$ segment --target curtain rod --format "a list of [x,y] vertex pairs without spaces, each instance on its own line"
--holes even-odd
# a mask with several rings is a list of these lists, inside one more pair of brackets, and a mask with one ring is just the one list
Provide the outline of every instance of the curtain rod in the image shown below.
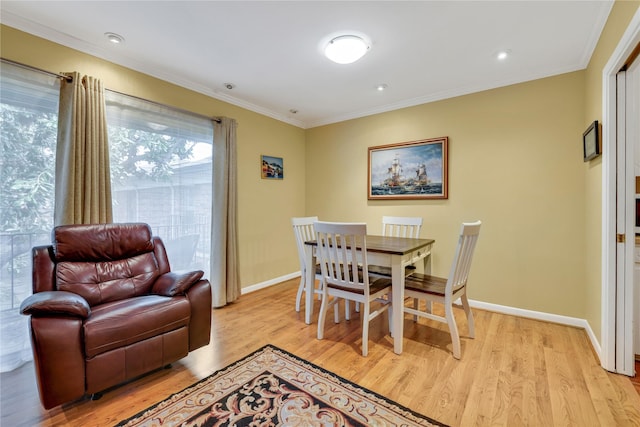
[[[190,111],[169,105],[164,104],[139,97],[127,94],[106,88],[104,89],[124,96],[128,96],[136,99],[155,104],[162,107],[169,108],[182,113],[194,115],[204,119],[211,120],[217,123],[221,123],[221,119],[217,117],[212,117]],[[4,58],[0,58],[2,62],[4,62],[33,71],[41,72],[54,77],[66,80],[70,82],[74,79],[70,76],[52,72],[39,68]]]
[[23,68],[30,70],[44,73],[50,76],[66,80],[70,82],[74,79],[70,76],[52,72],[39,68],[3,58],[0,59],[4,62]]
[[136,96],[105,88],[105,90],[113,93],[129,97],[146,102],[162,107],[171,109],[178,112],[195,116],[205,119],[215,121],[213,122],[220,123],[222,118],[208,116],[177,107],[150,100]]

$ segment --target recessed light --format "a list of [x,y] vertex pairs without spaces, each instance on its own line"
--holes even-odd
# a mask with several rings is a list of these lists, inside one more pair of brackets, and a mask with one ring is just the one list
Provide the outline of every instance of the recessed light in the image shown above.
[[375,86],[376,90],[379,91],[383,91],[388,88],[388,85],[383,83]]
[[223,85],[227,90],[231,90],[235,88],[235,85],[232,83],[224,83]]
[[510,55],[511,51],[509,50],[505,50],[497,53],[496,58],[497,56],[497,59],[502,61],[507,59]]
[[298,110],[296,109],[291,109],[288,111],[292,114],[297,114],[298,112]]
[[349,64],[356,61],[366,54],[369,49],[369,45],[362,37],[355,35],[341,35],[330,40],[326,46],[324,52],[326,57],[339,64]]
[[106,32],[105,34],[104,32],[105,37],[112,43],[115,44],[119,44],[124,43],[125,39],[121,35],[114,33],[110,32]]

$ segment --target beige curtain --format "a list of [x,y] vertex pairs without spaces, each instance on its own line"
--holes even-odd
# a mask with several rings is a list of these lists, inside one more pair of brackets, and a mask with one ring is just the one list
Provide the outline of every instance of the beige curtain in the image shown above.
[[237,124],[234,119],[223,118],[214,122],[213,165],[212,189],[213,193],[212,203],[211,250],[211,281],[213,292],[212,306],[221,307],[236,300],[240,296],[241,288],[239,277],[238,247],[237,240],[237,210],[236,147],[236,132]]
[[58,135],[56,159],[54,225],[71,224],[112,223],[112,213],[109,156],[105,106],[104,89],[100,80],[87,76],[81,77],[78,72],[65,74],[71,78],[62,82],[60,92]]

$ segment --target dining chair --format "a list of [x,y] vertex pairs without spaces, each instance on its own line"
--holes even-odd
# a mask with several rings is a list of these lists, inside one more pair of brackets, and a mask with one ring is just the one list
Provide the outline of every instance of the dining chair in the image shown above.
[[[316,239],[313,223],[319,220],[316,215],[311,217],[295,217],[291,219],[297,246],[301,271],[301,278],[296,297],[296,312],[300,311],[302,296],[306,289],[306,269],[305,242]],[[316,288],[314,285],[314,293],[318,294],[318,299],[322,299],[322,287],[323,283],[320,266],[317,262],[315,269],[315,279],[319,281],[319,284]],[[348,300],[345,303],[345,311],[346,319],[350,321],[351,310]],[[359,307],[356,303],[356,312],[359,312]]]
[[382,216],[382,235],[387,236],[406,237],[415,238],[419,237],[421,226],[422,228],[423,220],[421,217],[408,217]]
[[[316,239],[314,227],[314,222],[318,221],[318,216],[313,216],[309,217],[294,217],[290,219],[293,227],[298,252],[301,274],[300,284],[299,285],[296,298],[296,312],[300,311],[302,295],[305,290],[306,271],[307,271],[305,252],[305,242]],[[320,296],[322,292],[322,279],[320,267],[317,263],[315,267],[315,278],[320,281],[320,287],[314,287],[314,292]]]
[[[367,357],[368,351],[369,322],[391,308],[391,278],[373,276],[369,276],[366,249],[366,240],[367,228],[365,223],[351,223],[317,222],[314,225],[316,231],[317,253],[320,263],[324,285],[322,301],[319,317],[317,335],[318,339],[323,340],[326,315],[330,307],[334,307],[335,323],[339,323],[338,312],[336,304],[341,298],[359,303],[362,322],[362,355]],[[376,309],[372,311],[373,302],[381,304]],[[389,329],[391,332],[391,316],[389,312]]]
[[[382,235],[386,236],[418,238],[424,220],[420,217],[410,217],[382,216]],[[391,270],[389,267],[381,266],[377,266],[370,269],[370,273],[385,276],[391,276]],[[416,269],[413,259],[411,264],[405,267],[405,276],[407,276],[414,273]]]
[[417,273],[405,278],[405,297],[409,297],[430,302],[442,303],[446,312],[444,317],[433,314],[430,310],[422,311],[415,308],[404,307],[404,313],[414,314],[414,319],[419,316],[442,322],[447,324],[451,335],[453,350],[453,355],[457,360],[461,357],[459,333],[453,311],[453,302],[460,298],[467,320],[469,335],[473,339],[475,334],[473,316],[467,299],[468,279],[471,264],[481,225],[481,221],[462,224],[457,246],[448,277],[444,278]]

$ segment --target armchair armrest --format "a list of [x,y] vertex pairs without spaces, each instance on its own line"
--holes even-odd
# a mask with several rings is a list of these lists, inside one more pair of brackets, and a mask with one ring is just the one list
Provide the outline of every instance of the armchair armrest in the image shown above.
[[42,316],[53,315],[66,315],[85,319],[89,317],[91,312],[88,302],[81,296],[71,292],[63,291],[44,291],[32,295],[27,298],[21,303],[20,310],[21,314],[28,315]]
[[172,296],[185,293],[188,289],[200,280],[204,273],[204,272],[200,270],[194,271],[181,271],[169,272],[161,275],[154,284],[151,293],[164,296]]

